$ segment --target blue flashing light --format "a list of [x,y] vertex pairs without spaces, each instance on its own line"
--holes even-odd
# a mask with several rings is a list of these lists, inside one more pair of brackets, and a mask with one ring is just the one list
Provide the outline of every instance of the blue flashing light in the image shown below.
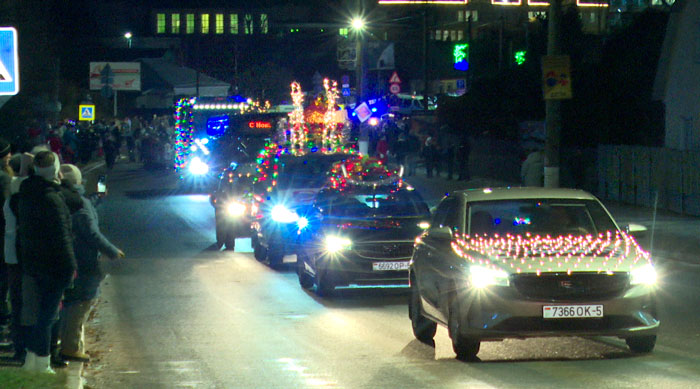
[[375,113],[377,112],[377,108],[376,107],[372,107],[371,110],[374,114]]
[[500,218],[496,218],[495,220],[494,218],[494,224],[497,225],[501,224],[501,220]]
[[312,153],[314,153],[318,151],[318,147],[313,147],[311,150]]

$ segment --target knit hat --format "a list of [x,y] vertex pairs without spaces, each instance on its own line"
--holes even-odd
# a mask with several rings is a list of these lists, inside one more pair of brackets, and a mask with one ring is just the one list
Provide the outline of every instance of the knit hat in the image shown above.
[[0,139],[0,158],[2,158],[6,156],[10,153],[11,149],[10,145],[7,141]]
[[76,166],[72,164],[62,164],[60,167],[60,171],[63,176],[63,181],[68,183],[74,186],[82,185],[82,175],[80,169]]

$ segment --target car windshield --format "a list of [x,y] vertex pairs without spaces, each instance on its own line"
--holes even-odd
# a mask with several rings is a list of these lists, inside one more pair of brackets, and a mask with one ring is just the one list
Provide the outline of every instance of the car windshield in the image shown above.
[[604,231],[617,229],[616,225],[608,214],[598,202],[593,200],[557,199],[523,199],[519,200],[487,201],[471,203],[467,214],[469,227],[468,231],[470,235],[479,234],[500,235],[511,234],[522,235],[526,233],[555,236],[572,234],[576,235],[595,234]]
[[282,157],[277,185],[278,189],[301,188],[318,188],[323,186],[327,179],[327,173],[335,162],[348,158],[348,156],[343,154],[337,154],[333,155],[317,155],[297,157]]
[[412,217],[423,216],[428,217],[429,210],[426,204],[417,193],[406,191],[398,191],[391,193],[375,193],[339,192],[328,199],[328,215],[341,218],[345,217],[352,218],[376,218],[399,217]]

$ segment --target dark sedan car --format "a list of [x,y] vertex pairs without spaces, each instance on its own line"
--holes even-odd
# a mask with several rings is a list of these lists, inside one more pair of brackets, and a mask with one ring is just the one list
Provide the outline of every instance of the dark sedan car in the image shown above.
[[351,186],[341,189],[325,189],[318,194],[314,206],[315,217],[310,217],[307,231],[301,231],[301,248],[297,259],[299,280],[302,287],[311,288],[315,284],[318,295],[330,295],[337,286],[361,285],[407,285],[408,267],[413,251],[414,240],[428,225],[430,213],[427,205],[417,192],[395,185],[381,186]]
[[[632,352],[649,352],[654,348],[659,324],[655,295],[656,273],[649,254],[638,246],[634,238],[619,228],[605,208],[593,195],[580,190],[539,188],[503,188],[455,192],[441,201],[437,208],[429,230],[418,239],[410,269],[411,296],[409,310],[414,336],[425,343],[434,337],[437,323],[447,326],[457,358],[467,360],[476,357],[481,341],[514,338],[559,336],[610,336],[624,338]],[[642,226],[629,225],[628,230],[632,231]]]

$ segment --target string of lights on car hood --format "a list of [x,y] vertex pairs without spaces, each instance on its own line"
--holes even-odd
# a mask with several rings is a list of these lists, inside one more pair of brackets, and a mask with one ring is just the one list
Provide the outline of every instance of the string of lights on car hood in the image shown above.
[[452,241],[451,246],[457,254],[472,263],[498,270],[509,267],[512,271],[534,273],[565,271],[570,274],[574,271],[593,271],[610,274],[623,267],[651,265],[650,254],[639,246],[633,237],[621,231],[607,231],[596,236],[592,235],[578,236],[574,235],[558,236],[520,235],[488,236],[488,234],[464,235]]

